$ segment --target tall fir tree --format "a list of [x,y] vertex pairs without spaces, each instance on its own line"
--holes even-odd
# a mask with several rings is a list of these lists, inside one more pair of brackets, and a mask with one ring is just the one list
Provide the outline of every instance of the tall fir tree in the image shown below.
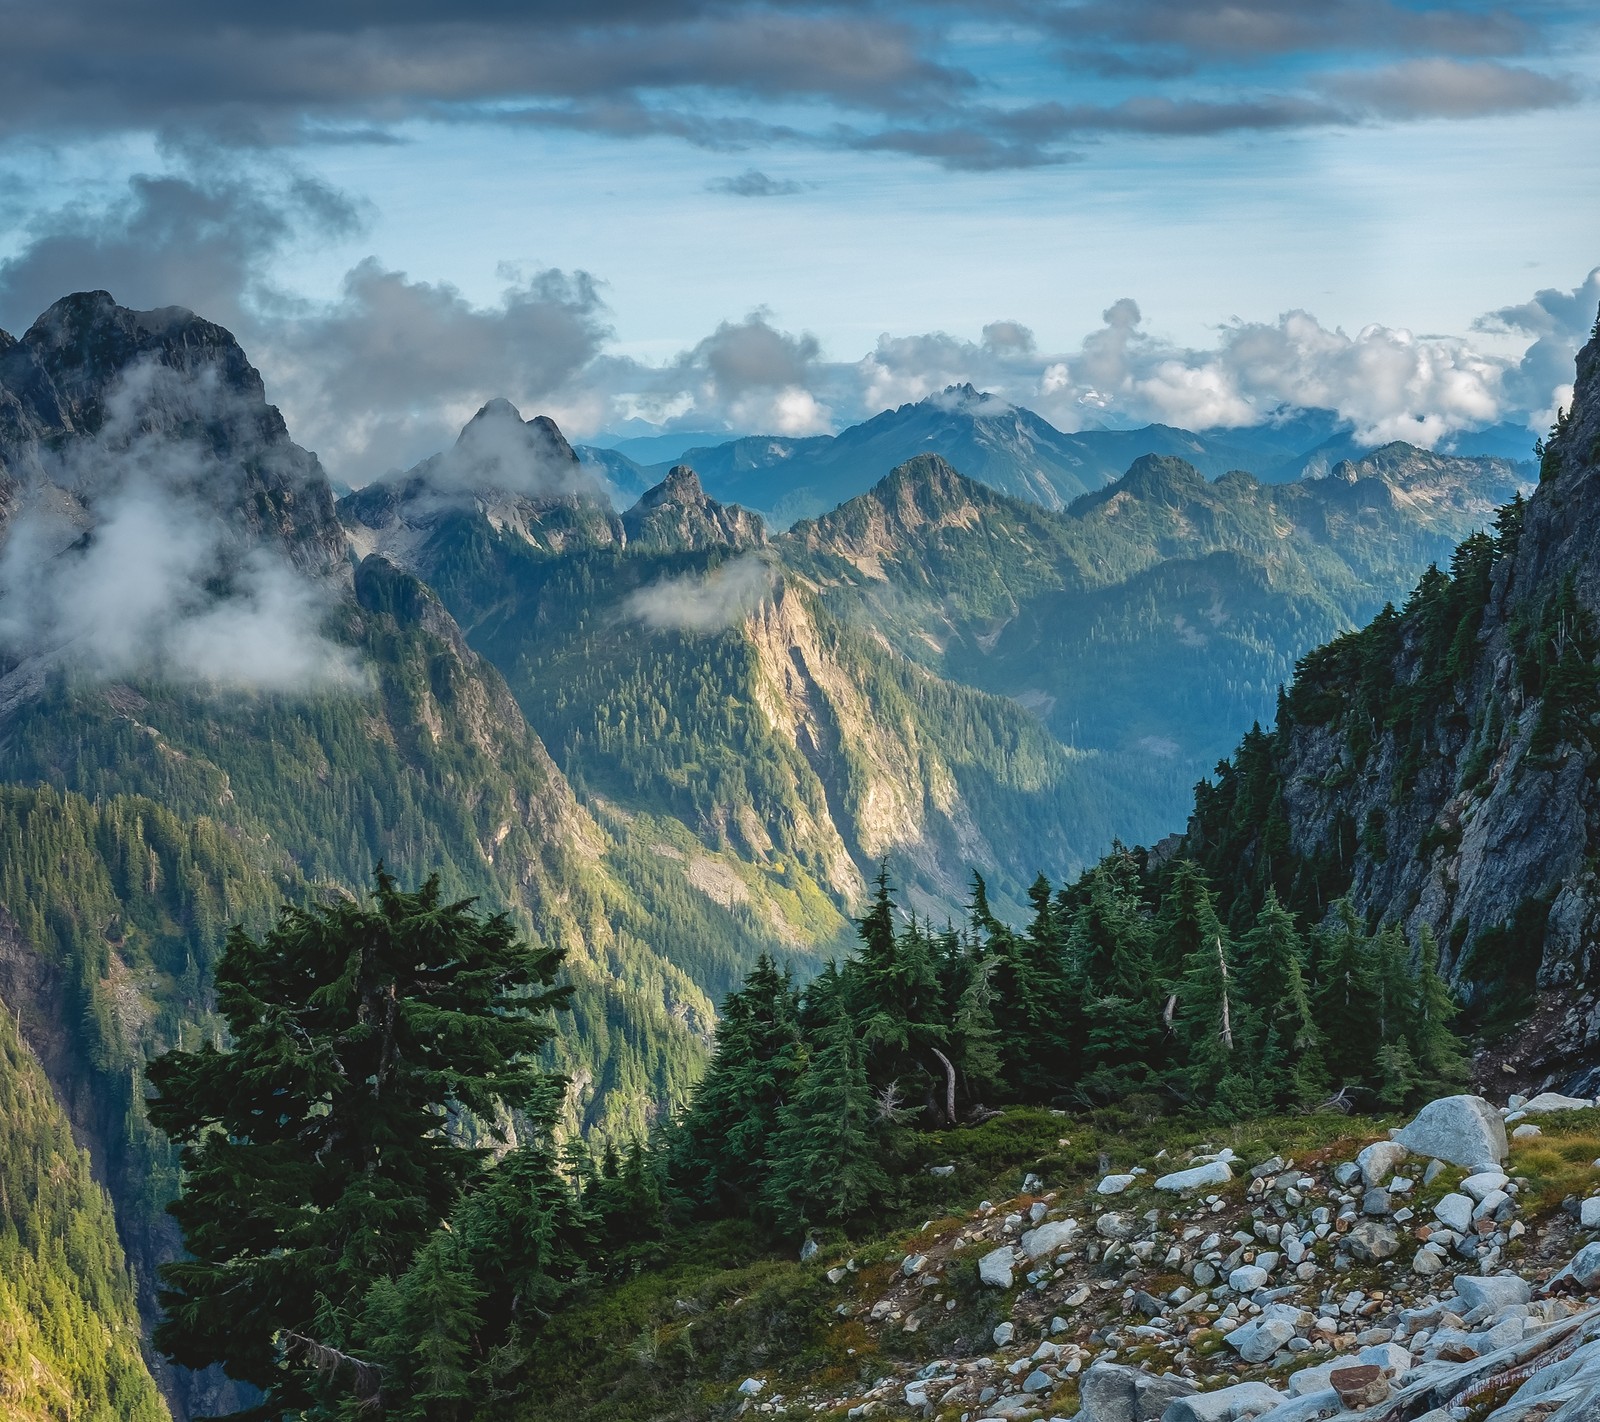
[[773,1149],[765,1202],[780,1225],[792,1229],[851,1221],[886,1199],[891,1183],[884,1161],[886,1138],[895,1123],[885,1117],[868,1081],[863,1044],[850,1015],[838,1010],[822,1023],[792,1100],[782,1108],[780,1130]]
[[1382,1040],[1372,945],[1352,904],[1345,898],[1336,905],[1333,925],[1315,931],[1322,937],[1321,970],[1315,1004],[1316,1016],[1325,1040],[1325,1059],[1332,1083],[1337,1088],[1360,1085],[1370,1079]]
[[188,1257],[163,1268],[165,1317],[154,1340],[174,1361],[195,1368],[216,1364],[266,1394],[257,1417],[277,1417],[311,1408],[327,1390],[303,1363],[306,1352],[350,1345],[346,1327],[375,1281],[398,1278],[462,1192],[487,1165],[489,1152],[463,1144],[445,1122],[469,1114],[500,1139],[505,1109],[529,1103],[546,1084],[537,1054],[552,1033],[548,1012],[564,1004],[569,990],[553,986],[562,954],[523,942],[505,915],[481,916],[468,901],[445,901],[436,877],[408,893],[380,868],[370,900],[283,909],[274,928],[258,941],[235,927],[215,971],[218,1004],[233,1039],[233,1050],[172,1051],[150,1064],[151,1118],[183,1148],[184,1191],[170,1208],[183,1229]]

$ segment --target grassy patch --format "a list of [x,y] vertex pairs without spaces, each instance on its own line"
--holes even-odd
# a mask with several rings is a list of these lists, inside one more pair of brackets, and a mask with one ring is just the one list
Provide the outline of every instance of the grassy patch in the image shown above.
[[1600,1112],[1591,1109],[1552,1113],[1536,1118],[1542,1135],[1512,1143],[1508,1173],[1528,1179],[1523,1208],[1537,1215],[1550,1212],[1569,1196],[1586,1197],[1600,1182],[1600,1176],[1591,1163],[1600,1156]]

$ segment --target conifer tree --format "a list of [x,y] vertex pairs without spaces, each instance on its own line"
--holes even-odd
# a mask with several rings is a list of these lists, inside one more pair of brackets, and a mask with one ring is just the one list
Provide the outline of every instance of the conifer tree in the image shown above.
[[1419,933],[1415,1024],[1414,1028],[1415,1058],[1423,1083],[1431,1087],[1447,1087],[1466,1079],[1467,1061],[1459,1039],[1449,1025],[1461,1010],[1447,983],[1439,972],[1439,947],[1430,928],[1425,924]]
[[1183,1074],[1191,1090],[1203,1101],[1214,1100],[1224,1079],[1239,1070],[1234,1021],[1242,1002],[1232,962],[1233,951],[1215,911],[1210,893],[1197,866],[1185,861],[1176,866],[1163,904],[1157,932],[1169,956],[1182,948],[1174,1029],[1182,1051]]
[[1351,902],[1345,898],[1336,905],[1334,926],[1322,931],[1322,968],[1316,1001],[1316,1015],[1325,1039],[1325,1060],[1333,1082],[1338,1086],[1355,1085],[1370,1078],[1381,1042],[1379,1005],[1372,946]]
[[891,1183],[883,1161],[885,1137],[893,1122],[885,1120],[868,1081],[863,1049],[856,1026],[846,1012],[836,1011],[823,1023],[794,1094],[781,1113],[781,1127],[773,1149],[766,1201],[778,1223],[787,1228],[845,1222],[862,1214],[885,1197]]
[[1102,866],[1090,873],[1086,896],[1076,912],[1068,940],[1068,952],[1085,989],[1087,1024],[1083,1089],[1106,1100],[1153,1083],[1159,1066],[1162,1029],[1149,926],[1140,903],[1113,868]]
[[407,893],[380,867],[370,901],[283,909],[274,928],[259,941],[234,928],[216,970],[217,1002],[232,1035],[234,1050],[171,1051],[150,1065],[152,1120],[183,1148],[185,1192],[170,1208],[183,1228],[189,1257],[165,1267],[157,1346],[186,1367],[216,1364],[267,1394],[259,1416],[269,1418],[309,1406],[318,1390],[316,1377],[282,1349],[283,1339],[305,1339],[304,1351],[348,1346],[342,1328],[377,1280],[398,1278],[486,1161],[488,1152],[461,1144],[442,1124],[452,1114],[471,1113],[493,1137],[504,1109],[531,1101],[546,1081],[536,1055],[551,1033],[547,1015],[571,990],[553,986],[562,954],[523,943],[505,915],[481,916],[469,901],[445,901],[436,877]]
[[780,1108],[787,1098],[799,1068],[800,1036],[798,997],[787,971],[780,972],[770,957],[763,953],[740,989],[726,999],[713,1057],[674,1142],[673,1178],[686,1195],[699,1206],[747,1213],[761,1198],[771,1146],[778,1128]]
[[945,1047],[948,1034],[932,947],[927,935],[914,920],[902,934],[895,931],[893,904],[885,866],[876,878],[874,899],[858,926],[862,950],[841,973],[849,1014],[857,1025],[865,1052],[869,1079],[875,1088],[896,1084],[904,1096],[911,1099],[942,1074],[933,1049]]
[[1302,943],[1292,917],[1280,902],[1274,889],[1268,889],[1252,930],[1241,940],[1237,957],[1241,991],[1248,1004],[1248,1053],[1252,1077],[1265,1105],[1265,1101],[1307,1103],[1326,1086],[1326,1075],[1302,975]]

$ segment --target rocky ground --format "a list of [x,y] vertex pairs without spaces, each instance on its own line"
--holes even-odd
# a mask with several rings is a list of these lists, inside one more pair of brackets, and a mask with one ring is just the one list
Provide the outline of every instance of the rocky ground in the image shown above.
[[1549,1094],[1497,1108],[1478,1096],[1435,1100],[1389,1139],[1344,1141],[1300,1159],[1239,1160],[1230,1150],[1112,1164],[1086,1190],[1052,1191],[1031,1175],[1015,1199],[984,1203],[966,1219],[929,1223],[900,1260],[838,1260],[826,1275],[839,1292],[838,1326],[876,1344],[892,1333],[903,1357],[907,1334],[947,1335],[941,1315],[1004,1315],[974,1346],[957,1337],[921,1362],[900,1364],[869,1387],[781,1391],[781,1380],[752,1376],[741,1387],[747,1414],[1022,1421],[1075,1418],[1082,1422],[1313,1422],[1360,1410],[1392,1422],[1479,1422],[1492,1414],[1501,1422],[1600,1408],[1600,1224],[1600,1140],[1600,1113],[1593,1102]]

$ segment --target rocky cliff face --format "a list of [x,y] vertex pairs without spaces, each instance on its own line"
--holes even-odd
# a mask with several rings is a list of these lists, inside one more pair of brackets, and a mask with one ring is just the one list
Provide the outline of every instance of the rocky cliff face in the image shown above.
[[767,540],[762,519],[735,505],[724,505],[707,498],[694,471],[686,465],[675,466],[661,483],[646,491],[622,519],[629,543],[650,551],[692,551],[722,547],[738,551],[764,546]]
[[279,410],[266,402],[262,380],[231,333],[179,307],[141,313],[118,306],[105,291],[70,295],[49,308],[20,340],[0,345],[0,535],[11,517],[30,506],[45,506],[82,530],[96,523],[94,506],[130,480],[159,481],[164,490],[214,511],[240,542],[276,544],[305,572],[338,573],[344,548],[327,480],[315,456],[293,444]]
[[[1508,1051],[1507,1067],[1531,1078],[1550,1077],[1593,1060],[1600,1038],[1592,980],[1600,931],[1600,806],[1596,628],[1600,626],[1600,339],[1579,353],[1574,405],[1544,454],[1541,484],[1525,506],[1505,514],[1496,538],[1468,541],[1457,554],[1450,578],[1427,578],[1405,608],[1307,658],[1284,705],[1270,757],[1283,841],[1302,866],[1319,863],[1327,893],[1348,890],[1359,908],[1374,917],[1433,929],[1463,990],[1480,997],[1534,986],[1559,993],[1565,1010],[1547,1014],[1542,1029]],[[1190,847],[1204,854],[1218,830],[1203,812],[1191,828]],[[1259,872],[1265,867],[1270,831],[1248,847]]]

